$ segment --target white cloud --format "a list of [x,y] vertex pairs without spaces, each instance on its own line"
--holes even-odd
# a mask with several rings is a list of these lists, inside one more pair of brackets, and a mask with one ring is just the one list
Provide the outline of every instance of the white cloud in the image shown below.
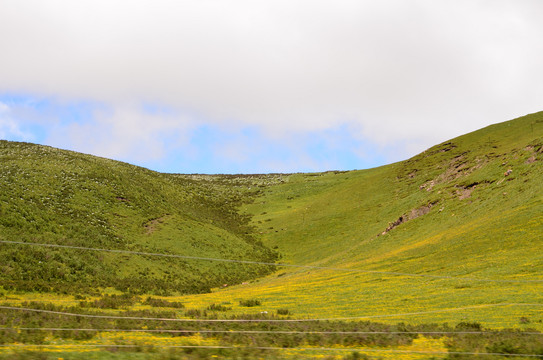
[[6,103],[0,102],[0,139],[14,139],[24,141],[28,141],[32,140],[31,134],[22,131],[17,122],[12,118],[11,109]]
[[113,108],[96,110],[93,119],[82,123],[73,123],[67,126],[58,125],[52,132],[48,142],[55,146],[72,148],[80,151],[111,158],[141,162],[156,160],[163,158],[166,151],[172,147],[171,143],[181,144],[186,142],[186,135],[191,125],[187,119],[167,112],[150,112],[135,104],[123,103]]
[[[117,109],[114,117],[98,119],[100,126],[115,133],[110,142],[84,140],[88,130],[81,125],[72,125],[74,139],[81,133],[83,143],[117,154],[142,150],[133,143],[147,141],[146,147],[159,146],[155,156],[163,149],[144,134],[174,129],[177,122],[184,128],[186,119],[152,117],[153,125],[145,125],[149,117],[136,106],[129,110],[123,104],[144,101],[167,105],[182,113],[195,112],[215,123],[233,123],[266,127],[270,136],[281,137],[283,133],[326,129],[350,122],[360,129],[360,136],[369,137],[385,147],[404,142],[422,147],[492,123],[540,110],[543,91],[543,24],[538,17],[543,11],[543,2],[536,0],[413,0],[380,0],[322,1],[309,0],[219,1],[207,0],[61,1],[20,0],[3,2],[0,6],[0,48],[4,49],[0,62],[0,91],[17,91],[104,102]],[[133,139],[132,143],[115,142],[120,137]]]

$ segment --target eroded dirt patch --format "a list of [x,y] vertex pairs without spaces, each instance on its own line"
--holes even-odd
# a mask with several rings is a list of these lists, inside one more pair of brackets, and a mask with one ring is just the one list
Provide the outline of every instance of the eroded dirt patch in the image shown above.
[[145,232],[148,235],[150,235],[159,229],[159,225],[163,223],[165,221],[166,217],[167,216],[164,216],[150,220],[144,224]]
[[384,235],[398,226],[408,221],[415,219],[424,215],[428,214],[432,208],[436,203],[429,203],[429,204],[413,209],[407,213],[406,213],[401,216],[395,221],[390,224],[382,233],[377,236]]
[[435,178],[424,183],[419,186],[419,189],[428,191],[428,192],[432,191],[435,185],[440,184],[445,182],[449,182],[472,173],[476,170],[481,168],[488,162],[477,157],[472,163],[466,158],[467,152],[453,158],[447,166],[444,172],[439,175]]

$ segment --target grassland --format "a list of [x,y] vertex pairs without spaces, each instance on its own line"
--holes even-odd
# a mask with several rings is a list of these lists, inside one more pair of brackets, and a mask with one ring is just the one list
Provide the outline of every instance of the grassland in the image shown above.
[[[30,241],[267,262],[277,260],[278,266],[227,264],[206,261],[164,260],[139,255],[95,254],[83,250],[49,249],[1,244],[2,257],[11,260],[3,265],[3,305],[17,307],[51,306],[60,311],[125,315],[136,313],[176,318],[209,319],[269,318],[274,319],[337,319],[303,326],[304,331],[357,328],[385,329],[390,332],[408,328],[416,334],[405,338],[389,334],[386,342],[360,340],[345,342],[345,336],[313,339],[310,335],[284,335],[267,338],[243,335],[236,337],[202,334],[203,338],[172,339],[171,333],[158,336],[167,343],[273,347],[277,343],[292,350],[197,349],[168,353],[147,348],[144,338],[160,345],[154,334],[141,334],[140,358],[256,357],[413,358],[473,358],[468,354],[441,354],[446,351],[543,355],[543,336],[527,334],[543,330],[543,241],[543,112],[492,126],[442,143],[406,161],[363,171],[247,176],[162,175],[125,164],[28,144],[2,143],[1,239]],[[3,326],[24,327],[15,311],[2,310]],[[117,333],[100,333],[88,340],[96,344],[118,342]],[[483,330],[485,335],[447,335],[446,331]],[[151,292],[164,306],[156,308],[145,301]],[[123,358],[129,355],[95,351],[96,356]],[[173,273],[184,279],[173,286],[152,284],[171,283]],[[324,351],[322,347],[341,348],[358,352]],[[113,298],[120,303],[116,308],[102,305]],[[37,317],[31,321],[44,327],[52,325]],[[59,337],[51,330],[45,344]],[[71,338],[61,344],[74,345],[80,340]],[[278,331],[289,327],[261,326]],[[432,336],[423,335],[424,330],[438,332]],[[77,271],[74,258],[84,265]],[[486,354],[484,359],[503,358]],[[122,295],[132,300],[122,304]],[[141,329],[150,324],[132,324]],[[82,280],[93,286],[79,286]],[[64,269],[61,276],[54,267]]]
[[[2,141],[0,147],[0,240],[53,244],[97,248],[273,262],[277,256],[251,235],[247,217],[242,216],[235,210],[241,201],[250,200],[257,192],[235,184],[224,192],[223,178],[195,181],[191,177],[161,174],[123,163],[43,146]],[[111,286],[123,291],[162,293],[185,293],[204,292],[220,284],[246,281],[270,272],[270,268],[266,266],[184,261],[136,255],[121,255],[102,252],[74,251],[52,248],[20,246],[3,244],[0,248],[2,260],[0,275],[4,289],[91,293],[97,288]],[[250,184],[252,179],[246,178],[243,185]],[[268,182],[278,181],[270,176]]]

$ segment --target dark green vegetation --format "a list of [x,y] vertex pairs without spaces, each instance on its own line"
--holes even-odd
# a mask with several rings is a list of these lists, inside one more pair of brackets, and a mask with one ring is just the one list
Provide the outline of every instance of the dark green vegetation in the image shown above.
[[[262,178],[242,177],[232,182],[228,176],[195,180],[188,176],[162,174],[119,162],[38,145],[0,141],[0,240],[18,241],[134,251],[272,262],[277,256],[255,238],[248,223],[249,217],[238,214],[237,207],[258,194],[258,182],[279,181],[272,176]],[[262,266],[174,259],[39,247],[0,244],[0,282],[5,289],[92,293],[101,287],[115,287],[123,291],[160,293],[198,293],[226,283],[237,283],[270,273],[271,267]]]

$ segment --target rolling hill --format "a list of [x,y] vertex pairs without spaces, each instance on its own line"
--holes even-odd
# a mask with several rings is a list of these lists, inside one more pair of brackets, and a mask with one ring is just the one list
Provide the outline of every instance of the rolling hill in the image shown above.
[[251,215],[265,245],[275,249],[282,255],[281,263],[308,267],[283,267],[274,276],[266,277],[251,287],[241,286],[202,296],[184,298],[188,303],[200,306],[223,299],[238,299],[249,295],[260,299],[270,308],[287,308],[300,316],[323,318],[364,317],[390,321],[445,322],[477,321],[489,326],[542,327],[543,311],[540,294],[543,287],[543,135],[543,113],[537,113],[510,121],[494,125],[435,146],[409,160],[369,170],[310,174],[295,174],[285,177],[285,182],[268,188],[253,203],[242,205],[242,211]]
[[[186,176],[161,174],[127,164],[91,156],[38,145],[0,141],[0,240],[131,251],[273,262],[277,255],[252,237],[247,218],[236,211],[236,206],[258,194],[240,186],[263,181],[281,181],[271,176],[255,179],[246,176],[234,183],[226,176],[196,181]],[[202,292],[221,284],[245,281],[271,272],[267,266],[185,261],[177,259],[76,250],[47,247],[23,247],[5,243],[0,246],[1,266],[0,277],[4,289],[76,292],[96,292],[96,288],[113,287],[123,291],[164,293],[175,292],[185,293]]]
[[[11,297],[11,306],[44,306],[48,303],[77,308],[82,293],[89,302],[102,300],[111,287],[130,295],[157,294],[172,317],[230,319],[271,317],[276,318],[376,321],[404,331],[409,326],[452,328],[468,330],[492,329],[543,330],[543,180],[543,111],[482,129],[437,145],[408,160],[368,170],[303,174],[238,175],[194,175],[162,174],[118,162],[32,144],[0,142],[0,233],[1,279],[5,298]],[[531,347],[519,348],[518,338],[492,341],[491,335],[476,340],[456,340],[437,335],[424,346],[460,351],[499,353],[510,351],[538,352],[539,340],[525,340]],[[9,241],[41,243],[138,252],[140,254],[118,253],[16,244]],[[149,301],[133,296],[131,304],[113,313],[149,311]],[[187,258],[165,258],[142,253],[179,255]],[[167,303],[182,303],[185,310],[171,310]],[[395,347],[413,343],[395,338]],[[188,256],[213,258],[217,260],[188,259]],[[372,346],[386,346],[373,338]],[[245,261],[223,263],[220,259]]]

